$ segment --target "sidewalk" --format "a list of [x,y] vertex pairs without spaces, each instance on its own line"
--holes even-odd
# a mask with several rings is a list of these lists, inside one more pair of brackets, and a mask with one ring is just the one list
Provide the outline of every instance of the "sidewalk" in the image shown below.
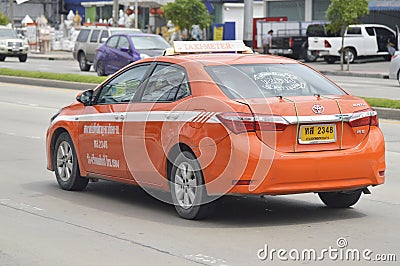
[[64,51],[52,51],[45,53],[29,52],[28,54],[28,58],[54,60],[74,60],[72,52]]

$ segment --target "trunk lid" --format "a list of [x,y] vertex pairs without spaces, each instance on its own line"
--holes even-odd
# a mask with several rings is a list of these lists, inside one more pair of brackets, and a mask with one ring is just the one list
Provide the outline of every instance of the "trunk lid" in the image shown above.
[[[348,149],[353,148],[360,144],[369,132],[369,128],[371,123],[368,119],[375,117],[377,124],[376,112],[369,108],[365,101],[359,98],[347,95],[341,96],[322,97],[312,96],[286,97],[282,98],[248,99],[244,103],[248,105],[255,117],[255,120],[272,122],[271,120],[280,125],[274,129],[265,127],[266,122],[260,122],[257,128],[256,133],[259,139],[264,143],[273,149],[282,152],[298,152],[321,151]],[[287,125],[282,127],[282,123]]]

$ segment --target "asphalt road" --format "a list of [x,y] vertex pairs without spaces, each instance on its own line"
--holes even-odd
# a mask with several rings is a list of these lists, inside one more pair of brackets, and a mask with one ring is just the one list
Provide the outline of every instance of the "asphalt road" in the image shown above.
[[[319,252],[330,247],[338,249],[337,239],[345,238],[348,248],[360,250],[371,249],[373,259],[376,254],[395,254],[400,261],[399,244],[400,197],[398,192],[400,187],[400,167],[398,161],[400,153],[400,121],[380,120],[387,144],[387,161],[386,184],[372,189],[372,195],[363,195],[361,200],[354,208],[339,210],[325,208],[320,202],[316,195],[310,194],[289,196],[267,197],[265,202],[259,198],[241,197],[225,197],[218,204],[218,211],[206,221],[187,221],[178,217],[173,207],[158,201],[136,187],[104,181],[90,184],[85,192],[67,192],[59,189],[52,172],[46,171],[45,152],[45,133],[50,117],[61,106],[73,101],[76,91],[0,83],[0,241],[0,265],[98,265],[278,265],[280,261],[275,253],[274,261],[260,260],[257,255],[258,251],[268,245],[268,249],[304,250],[313,249]],[[318,265],[336,265],[338,261],[327,256]],[[297,262],[290,260],[285,265],[309,264],[308,260]],[[365,265],[366,262],[344,261],[344,265]],[[398,262],[387,262],[381,265],[397,265]]]
[[[341,76],[331,75],[330,78],[352,94],[359,96],[373,97],[395,99],[400,99],[400,86],[396,80],[381,79],[361,77]],[[96,75],[92,67],[89,72],[84,72],[79,70],[78,62],[71,60],[60,60],[30,59],[25,63],[20,63],[17,58],[7,58],[6,61],[1,63],[0,67],[23,70],[31,70],[47,72],[68,73],[88,75]],[[352,65],[351,67],[360,71],[371,72],[388,72],[389,66],[389,62],[385,61],[372,62]],[[330,65],[319,61],[314,63],[310,63],[311,66],[322,71],[334,71],[340,69],[340,64]]]

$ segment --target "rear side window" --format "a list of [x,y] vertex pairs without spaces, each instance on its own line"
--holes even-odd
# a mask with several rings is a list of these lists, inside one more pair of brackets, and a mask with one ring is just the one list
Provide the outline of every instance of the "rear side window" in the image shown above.
[[180,99],[190,95],[190,90],[185,71],[181,68],[176,66],[164,65],[158,65],[152,74],[149,78],[141,100],[143,102],[172,102]]
[[317,94],[322,95],[341,95],[345,94],[341,89],[324,77],[313,70],[301,64],[252,64],[250,65],[232,65],[210,66],[206,67],[206,70],[221,89],[227,96],[233,99],[241,99],[286,96],[312,96]]
[[90,42],[97,42],[99,38],[100,32],[100,30],[93,30],[90,38]]
[[77,42],[86,42],[88,39],[90,32],[90,30],[88,29],[81,29],[79,34],[77,38]]
[[359,27],[349,27],[347,30],[347,34],[352,35],[361,35],[361,28]]
[[373,27],[366,27],[366,30],[369,36],[375,36],[375,32]]

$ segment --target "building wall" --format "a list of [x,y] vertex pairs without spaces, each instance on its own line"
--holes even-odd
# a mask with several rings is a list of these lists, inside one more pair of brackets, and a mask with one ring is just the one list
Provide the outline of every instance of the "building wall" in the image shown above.
[[[224,5],[223,3],[222,14],[222,21],[225,22],[235,22],[235,33],[236,39],[241,40],[243,39],[243,29],[244,23],[243,19],[244,15],[244,4],[236,3],[225,3]],[[255,18],[259,18],[264,17],[264,13],[263,4],[262,2],[254,2],[253,5],[253,17]]]

